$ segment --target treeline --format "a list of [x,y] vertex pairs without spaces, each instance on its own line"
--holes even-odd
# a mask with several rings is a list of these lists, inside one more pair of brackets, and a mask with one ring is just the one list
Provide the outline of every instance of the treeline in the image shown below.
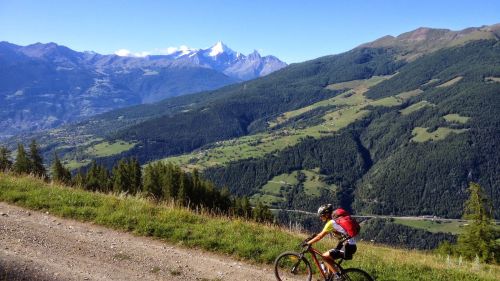
[[231,196],[228,188],[217,190],[212,182],[202,179],[196,170],[192,173],[186,173],[177,166],[170,163],[157,162],[146,166],[143,170],[136,158],[121,159],[117,162],[110,172],[105,166],[94,161],[86,171],[80,170],[73,177],[68,169],[64,167],[57,155],[55,155],[49,174],[43,165],[43,160],[39,153],[38,146],[34,140],[30,146],[30,153],[26,152],[23,145],[19,144],[15,161],[10,161],[10,151],[4,147],[0,147],[0,170],[17,174],[29,174],[47,180],[51,180],[62,184],[96,192],[147,196],[157,202],[173,201],[177,204],[190,208],[207,210],[213,213],[252,219],[258,222],[274,222],[274,217],[269,209],[262,204],[252,207],[247,197],[235,198]]

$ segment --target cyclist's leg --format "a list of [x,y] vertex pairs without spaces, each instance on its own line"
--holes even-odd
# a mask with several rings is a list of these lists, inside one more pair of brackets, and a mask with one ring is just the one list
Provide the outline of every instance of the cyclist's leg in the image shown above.
[[335,273],[333,274],[337,273],[337,271],[334,266],[335,261],[333,260],[340,258],[341,256],[340,251],[336,250],[337,249],[332,249],[322,254],[323,260],[325,261],[328,268],[330,272]]

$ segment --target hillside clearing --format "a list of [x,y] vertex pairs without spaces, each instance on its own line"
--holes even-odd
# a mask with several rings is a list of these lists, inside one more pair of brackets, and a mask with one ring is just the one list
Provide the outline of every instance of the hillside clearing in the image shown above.
[[437,86],[435,87],[440,88],[449,87],[457,83],[463,79],[463,77],[461,76],[457,76],[459,77],[456,77],[444,83]]
[[449,114],[442,117],[448,122],[454,122],[458,123],[463,124],[467,123],[470,118],[471,117],[462,116],[458,114]]
[[436,131],[430,132],[429,133],[428,128],[417,127],[413,129],[412,133],[413,137],[411,140],[415,142],[421,142],[432,141],[443,140],[449,135],[453,133],[458,134],[468,131],[468,129],[452,129],[444,127],[440,127],[435,130]]

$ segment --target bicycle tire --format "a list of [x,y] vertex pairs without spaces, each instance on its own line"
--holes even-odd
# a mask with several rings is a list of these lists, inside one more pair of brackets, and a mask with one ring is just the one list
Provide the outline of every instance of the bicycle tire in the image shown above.
[[312,271],[310,263],[303,256],[301,259],[300,254],[294,252],[284,252],[277,257],[274,263],[275,267],[274,266],[275,275],[278,281],[282,281],[301,280],[311,281],[312,277]]
[[356,268],[347,268],[349,269],[344,269],[342,272],[343,279],[346,281],[374,281],[374,279],[366,272],[360,269]]

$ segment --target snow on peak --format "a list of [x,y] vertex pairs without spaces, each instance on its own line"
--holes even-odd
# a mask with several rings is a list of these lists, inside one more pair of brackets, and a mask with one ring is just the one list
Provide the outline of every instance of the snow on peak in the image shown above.
[[234,51],[227,47],[222,41],[218,41],[215,45],[210,48],[209,51],[208,56],[213,57],[218,56],[218,55],[226,52],[227,53],[234,53]]

